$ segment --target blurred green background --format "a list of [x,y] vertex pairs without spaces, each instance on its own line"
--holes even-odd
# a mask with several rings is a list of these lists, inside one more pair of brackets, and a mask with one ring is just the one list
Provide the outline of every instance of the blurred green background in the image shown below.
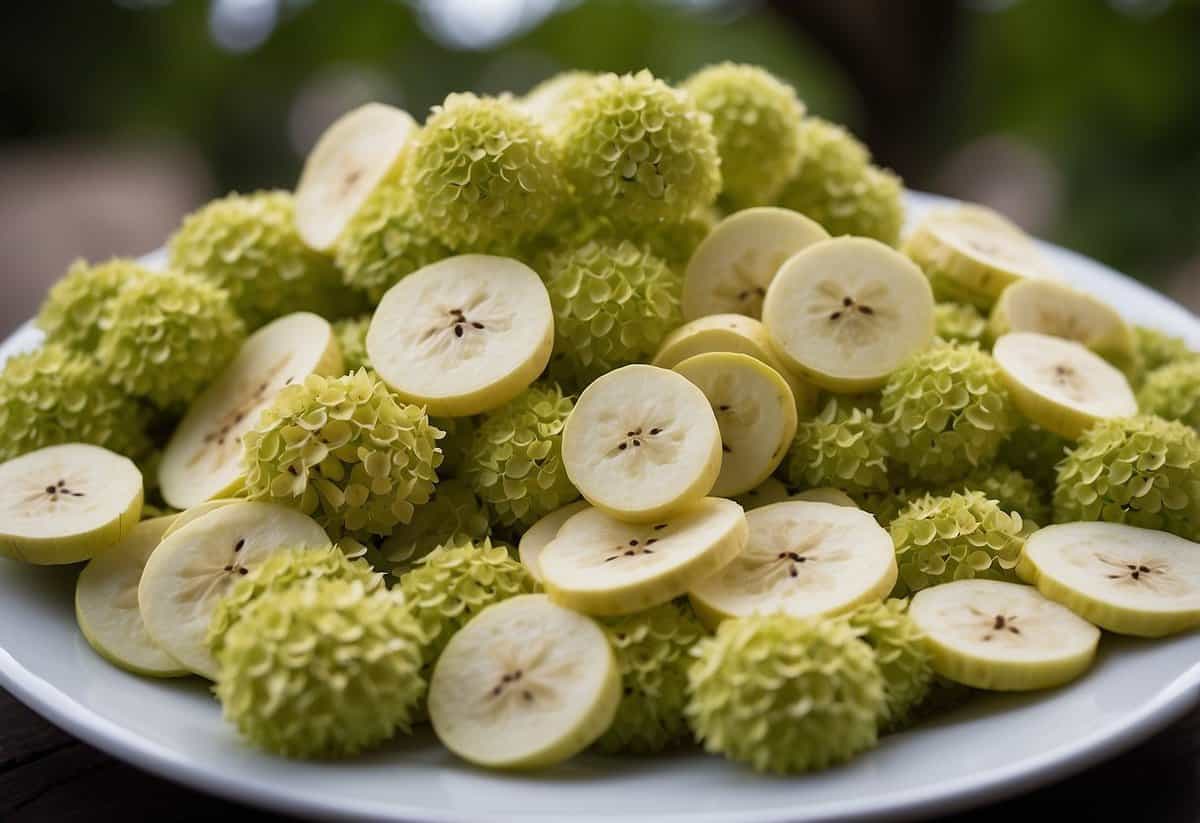
[[74,2],[7,3],[0,33],[0,263],[4,285],[0,334],[31,314],[47,285],[75,258],[141,253],[158,246],[190,208],[227,191],[293,185],[304,153],[336,115],[370,98],[399,104],[419,117],[452,90],[521,91],[563,67],[620,71],[646,67],[673,81],[710,62],[728,59],[762,64],[794,84],[811,111],[850,125],[911,187],[979,200],[1001,209],[1033,232],[1082,251],[1198,307],[1200,303],[1200,3],[1193,0],[977,0],[973,2],[865,0],[755,2],[743,0],[81,0]]

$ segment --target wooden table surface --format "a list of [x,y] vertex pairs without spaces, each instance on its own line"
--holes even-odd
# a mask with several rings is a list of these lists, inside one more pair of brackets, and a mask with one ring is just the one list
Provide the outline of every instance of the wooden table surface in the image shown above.
[[[245,815],[247,809],[195,792],[150,775],[114,759],[64,733],[0,690],[0,822],[27,823],[109,820],[128,821],[211,821],[223,816]],[[1200,707],[1171,728],[1124,755],[1056,785],[972,813],[946,818],[947,823],[1019,823],[1050,813],[1068,813],[1064,821],[1122,820],[1131,823],[1191,823],[1200,819]],[[285,820],[280,817],[254,811],[255,820]]]

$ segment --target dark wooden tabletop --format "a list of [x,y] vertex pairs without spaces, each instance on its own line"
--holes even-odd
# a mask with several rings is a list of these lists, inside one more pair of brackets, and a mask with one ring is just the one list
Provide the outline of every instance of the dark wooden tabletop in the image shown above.
[[[29,823],[109,820],[204,821],[243,816],[250,810],[195,792],[150,775],[114,759],[64,733],[0,690],[0,822]],[[1126,754],[1058,784],[975,812],[944,819],[949,823],[1021,823],[1051,814],[1068,814],[1062,821],[1126,821],[1130,823],[1191,823],[1200,819],[1200,708],[1154,738]],[[285,819],[256,811],[252,815],[259,820]]]

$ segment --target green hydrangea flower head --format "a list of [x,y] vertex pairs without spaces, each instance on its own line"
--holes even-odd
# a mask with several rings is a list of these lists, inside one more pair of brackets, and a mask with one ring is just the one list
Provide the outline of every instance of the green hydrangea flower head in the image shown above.
[[572,104],[587,92],[598,76],[593,72],[570,70],[558,73],[537,84],[519,100],[520,107],[552,134],[560,128],[570,110]]
[[924,635],[907,614],[908,602],[902,599],[890,599],[884,602],[869,603],[859,607],[847,616],[849,623],[875,652],[876,660],[883,678],[884,704],[880,719],[880,730],[895,730],[908,724],[915,708],[925,700],[929,693],[933,678],[930,653]]
[[1152,372],[1147,376],[1138,394],[1139,408],[1143,414],[1156,415],[1165,419],[1179,421],[1200,430],[1200,357],[1193,357],[1171,363]]
[[491,605],[517,595],[537,592],[539,586],[523,565],[513,558],[505,546],[492,544],[491,539],[486,538],[481,541],[448,543],[433,550],[401,577],[399,587],[429,640],[425,649],[425,659],[429,664],[435,662],[452,636],[482,610]]
[[884,528],[888,528],[898,515],[916,498],[923,496],[928,491],[902,487],[883,491],[873,491],[856,494],[853,498],[858,506],[874,516],[879,524]]
[[1145,372],[1149,373],[1174,362],[1192,358],[1195,354],[1183,339],[1143,326],[1134,326],[1138,358]]
[[621,224],[606,217],[575,208],[564,211],[536,241],[527,256],[534,268],[540,271],[548,270],[548,256],[552,253],[582,246],[590,242],[617,246],[625,239],[654,255],[682,273],[696,248],[718,222],[716,209],[703,209],[681,220],[659,221],[633,226]]
[[356,317],[342,319],[333,323],[332,327],[342,355],[343,367],[347,373],[352,373],[364,368],[371,368],[369,357],[366,350],[366,337],[371,321],[371,315],[361,315]]
[[832,236],[851,235],[870,237],[890,245],[898,243],[904,215],[901,181],[891,172],[873,166],[867,148],[841,127],[816,117],[809,117],[802,121],[800,128],[803,148],[799,171],[784,187],[778,198],[778,205],[800,212],[821,224]]
[[414,564],[439,546],[449,543],[469,542],[483,539],[489,535],[490,520],[487,509],[465,483],[457,480],[443,480],[436,486],[427,503],[417,507],[409,524],[399,526],[381,545],[380,550],[383,560],[393,575],[398,576],[412,568]]
[[719,220],[715,209],[703,209],[681,220],[659,222],[643,228],[637,235],[641,243],[654,255],[664,260],[673,267],[683,270],[690,260],[695,250],[711,231]]
[[690,735],[684,711],[688,698],[688,671],[692,662],[691,650],[705,634],[704,628],[688,607],[669,602],[643,612],[603,621],[601,625],[613,647],[622,676],[623,695],[614,720],[609,729],[596,743],[606,753],[630,752],[644,754],[659,752],[683,741]]
[[421,652],[425,637],[401,598],[383,587],[369,588],[360,580],[317,578],[262,595],[228,631],[218,659],[220,673],[215,690],[226,717],[248,741],[269,752],[287,757],[320,758],[351,756],[388,741],[397,731],[408,733],[425,691]]
[[883,425],[878,420],[874,409],[862,407],[844,399],[832,398],[814,418],[800,421],[787,460],[787,480],[793,486],[799,488],[830,487],[839,488],[854,496],[870,492],[887,492],[890,488],[888,473],[889,446]]
[[457,475],[465,463],[472,444],[477,426],[475,418],[471,417],[452,418],[448,417],[432,417],[430,421],[446,435],[439,443],[443,453],[443,461],[439,469],[439,476],[446,477]]
[[302,310],[334,317],[352,305],[341,283],[341,277],[331,258],[304,245],[295,227],[293,194],[279,190],[231,195],[212,201],[186,218],[168,244],[170,266],[173,270],[203,278],[226,290],[237,312],[252,330],[284,315]]
[[364,560],[351,560],[336,544],[318,548],[306,547],[283,549],[272,554],[248,575],[240,579],[220,601],[210,620],[205,639],[214,656],[219,656],[224,646],[227,633],[248,611],[259,598],[267,594],[280,592],[306,581],[318,579],[335,579],[361,582],[367,592],[383,587],[383,575],[375,572]]
[[242,439],[247,497],[290,505],[313,517],[335,540],[345,534],[366,540],[370,535],[388,536],[397,525],[411,521],[415,507],[427,503],[436,483],[441,454],[436,445],[442,433],[430,424],[423,408],[403,403],[373,373],[363,370],[337,378],[314,375],[284,388]]
[[1105,521],[1170,532],[1190,540],[1200,540],[1200,434],[1185,424],[1149,415],[1098,422],[1087,430],[1059,466],[1053,503],[1055,522]]
[[785,182],[797,172],[803,151],[800,128],[806,109],[791,86],[760,67],[725,62],[704,68],[685,81],[683,87],[700,110],[710,114],[721,162],[722,187],[721,202],[730,211],[770,204]]
[[1056,466],[1064,457],[1070,444],[1067,440],[1028,421],[1023,421],[1008,437],[1001,446],[997,455],[999,462],[1011,467],[1025,475],[1041,488],[1053,490],[1056,480]]
[[532,386],[509,403],[485,416],[477,429],[463,469],[463,477],[475,493],[486,503],[501,525],[527,528],[543,516],[578,498],[580,494],[567,477],[561,454],[563,428],[574,406],[573,398],[564,394],[557,384],[541,383]]
[[144,276],[126,284],[111,302],[101,325],[103,330],[96,356],[111,381],[133,396],[142,398],[163,410],[173,411],[183,408],[221,372],[237,352],[245,338],[246,327],[233,308],[226,292],[203,278],[174,272]]
[[1035,482],[1018,471],[1002,464],[994,464],[974,471],[965,478],[941,490],[939,494],[958,492],[978,491],[984,493],[988,498],[996,501],[1004,511],[1016,511],[1025,521],[1035,524],[1046,524],[1050,523],[1049,488],[1039,487]]
[[689,671],[690,700],[686,710],[691,726],[707,751],[750,765],[758,771],[785,774],[813,771],[841,763],[877,744],[877,723],[886,703],[883,678],[874,652],[845,620],[806,620],[780,614],[723,621],[714,636],[700,641],[694,653],[697,658]]
[[892,457],[906,466],[911,475],[930,483],[949,482],[963,477],[974,468],[991,462],[1006,436],[1017,426],[1018,418],[995,360],[975,344],[944,343],[935,345],[911,357],[889,377],[882,394],[881,415],[890,440]]
[[550,376],[564,385],[582,389],[594,379],[618,367],[651,359],[665,336],[682,322],[680,303],[682,276],[664,261],[627,240],[616,243],[590,242],[558,251],[549,258],[544,273],[555,316],[555,351],[550,364]]
[[1019,582],[1014,570],[1025,542],[1025,523],[1018,512],[1006,513],[998,503],[979,491],[938,496],[929,494],[914,500],[891,522],[889,530],[896,548],[899,576],[894,592],[894,596],[907,596],[930,586],[961,579],[982,579]]
[[713,203],[721,188],[720,158],[710,116],[697,108],[688,95],[655,78],[648,70],[632,74],[606,74],[595,79],[571,106],[555,136],[563,150],[566,171],[580,204],[590,212],[601,214],[623,225],[640,225],[663,221],[678,221]]
[[942,340],[963,343],[976,343],[983,344],[987,336],[988,324],[987,318],[974,306],[966,303],[950,302],[940,302],[935,305],[935,323],[936,333]]
[[72,263],[65,275],[51,287],[34,323],[46,334],[46,340],[93,354],[99,343],[102,323],[111,302],[125,284],[149,274],[148,270],[132,260],[115,258],[104,263],[91,265],[80,259]]
[[481,98],[471,94],[450,94],[442,105],[435,107],[421,132],[416,136],[404,161],[403,185],[410,193],[424,227],[454,251],[506,250],[538,232],[566,202],[567,192],[564,186],[560,154],[546,133],[510,99]]

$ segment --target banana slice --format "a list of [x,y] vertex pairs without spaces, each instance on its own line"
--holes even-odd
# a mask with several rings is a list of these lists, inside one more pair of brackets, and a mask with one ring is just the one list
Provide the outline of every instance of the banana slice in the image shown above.
[[137,674],[159,677],[185,676],[189,672],[154,643],[147,632],[138,607],[138,587],[146,563],[176,517],[163,517],[144,521],[135,526],[127,537],[89,562],[78,578],[75,597],[75,611],[80,630],[96,652],[115,665]]
[[789,500],[753,510],[746,515],[749,526],[749,541],[744,552],[719,572],[702,580],[688,592],[696,613],[707,626],[714,627],[724,619],[759,614],[785,613],[797,617],[829,616],[847,612],[865,602],[884,599],[895,584],[898,573],[893,544],[886,530],[879,526],[871,515],[856,509],[826,503]]
[[788,488],[778,478],[770,477],[757,487],[734,498],[735,502],[739,503],[747,511],[786,500],[789,496]]
[[1098,420],[1135,415],[1138,410],[1135,394],[1122,373],[1098,355],[1078,343],[1034,332],[1013,332],[998,339],[993,348],[993,354],[1016,406],[1025,416],[1044,429],[1069,439],[1074,439]]
[[271,404],[279,390],[314,373],[332,375],[342,372],[342,359],[330,323],[313,313],[295,313],[271,322],[250,336],[222,375],[194,401],[165,448],[158,474],[164,499],[174,508],[185,510],[216,497],[229,496],[238,490],[242,480],[242,436],[255,425],[263,409]]
[[542,517],[521,536],[518,546],[518,552],[520,561],[537,581],[541,582],[540,556],[545,547],[555,538],[562,525],[573,515],[589,507],[587,501],[576,501],[560,508]]
[[1200,626],[1200,545],[1168,533],[1112,523],[1090,522],[1055,525],[1038,530],[1028,539],[1020,562],[1042,593],[1092,623],[1115,633],[1155,638]]
[[619,521],[594,508],[577,513],[563,524],[554,540],[543,551],[539,561],[545,589],[555,601],[582,612],[599,616],[614,616],[634,613],[669,601],[729,564],[745,548],[749,533],[746,516],[738,503],[718,498],[705,498],[656,523],[634,524]]
[[705,394],[686,378],[674,372],[648,365],[629,365],[598,378],[583,391],[565,425],[562,443],[563,463],[570,480],[590,503],[617,518],[639,523],[656,520],[709,494],[719,474],[722,460],[721,432]]
[[8,557],[39,565],[69,564],[89,559],[125,538],[139,521],[143,504],[143,477],[132,461],[100,447],[82,444],[65,444],[41,449],[0,464],[0,557]]
[[755,358],[741,354],[719,352],[698,355],[681,362],[674,369],[700,388],[708,399],[719,426],[722,442],[721,470],[711,492],[716,496],[735,497],[757,487],[771,475],[785,456],[795,435],[798,423],[794,398],[787,384],[777,371]]
[[176,515],[168,526],[161,539],[165,539],[189,524],[213,511],[233,503],[242,502],[239,498],[217,498],[194,506]]
[[380,181],[395,164],[407,142],[418,130],[417,122],[406,112],[380,103],[369,103],[345,114],[326,129],[307,158],[295,192],[295,223],[300,237],[310,247],[319,251],[329,251],[347,224]]
[[858,504],[847,494],[842,490],[830,487],[819,487],[799,492],[790,496],[791,500],[807,502],[818,502],[850,508],[859,508]]
[[217,665],[205,643],[205,635],[215,606],[234,583],[276,551],[289,548],[318,548],[329,544],[328,536],[312,519],[292,509],[268,503],[240,502],[215,510],[171,535],[158,546],[146,564],[138,589],[138,602],[147,633],[163,651],[194,673],[215,680]]
[[820,224],[792,210],[773,207],[755,207],[736,212],[718,223],[695,250],[686,269],[682,295],[683,318],[690,320],[713,314],[737,313],[753,317],[760,317],[767,288],[782,264],[795,253],[818,241],[828,239],[829,235]]
[[822,388],[841,393],[869,392],[880,387],[901,362],[928,345],[934,336],[934,301],[927,278],[910,260],[882,243],[865,238],[841,237],[814,244],[786,261],[768,290],[762,315],[774,349],[786,365]]
[[465,760],[489,768],[528,769],[554,765],[582,751],[605,732],[613,720],[621,698],[620,675],[615,656],[602,630],[590,619],[552,603],[545,595],[517,596],[487,608],[453,636],[436,664],[430,683],[428,709],[434,730],[443,745]]
[[550,300],[545,286],[533,270],[515,259],[473,254],[444,259],[406,276],[385,294],[372,320],[366,342],[368,356],[382,379],[407,401],[426,406],[430,414],[460,418],[488,411],[511,400],[533,382],[547,365],[553,345],[554,323]]
[[1070,682],[1088,669],[1094,658],[1100,634],[1098,629],[1063,606],[1048,599],[1032,587],[1013,583],[983,580],[959,580],[919,591],[910,604],[909,615],[928,639],[935,671],[948,679],[975,688],[1004,691],[1020,691],[1048,688]]

